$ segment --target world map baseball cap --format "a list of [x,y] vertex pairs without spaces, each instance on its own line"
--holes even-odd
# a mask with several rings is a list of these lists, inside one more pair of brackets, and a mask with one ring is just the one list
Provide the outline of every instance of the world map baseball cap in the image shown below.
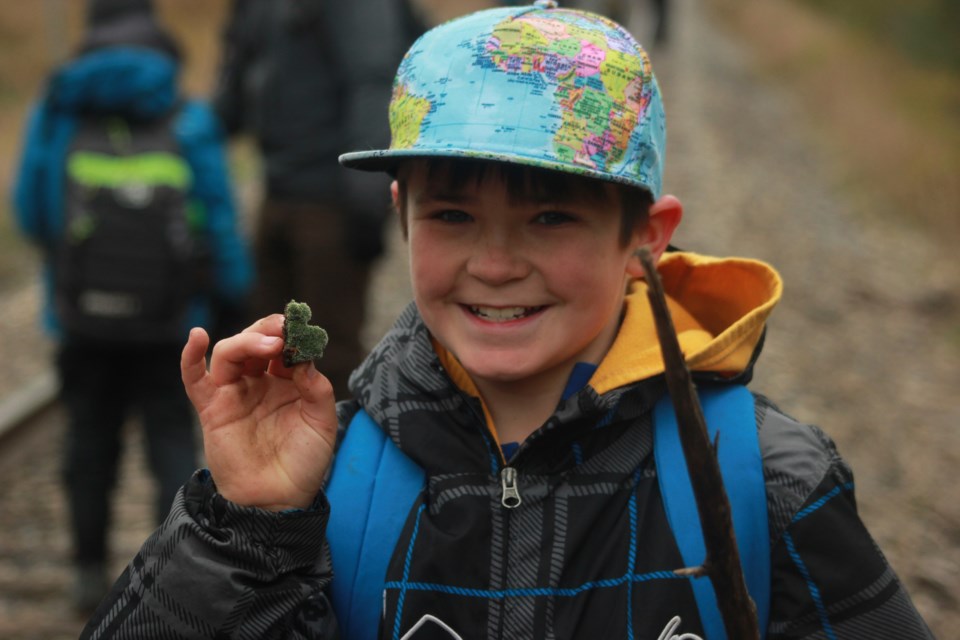
[[516,163],[586,176],[647,189],[655,198],[660,196],[665,143],[665,118],[660,91],[646,52],[623,26],[597,14],[558,8],[555,2],[542,0],[532,5],[484,10],[449,21],[426,32],[412,45],[399,66],[388,113],[392,137],[389,149],[351,152],[339,157],[344,166],[364,170],[392,171],[401,159],[421,157],[469,158]]

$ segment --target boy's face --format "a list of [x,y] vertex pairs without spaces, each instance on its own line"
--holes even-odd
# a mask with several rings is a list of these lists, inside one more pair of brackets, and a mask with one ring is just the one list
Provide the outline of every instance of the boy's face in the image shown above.
[[643,273],[632,252],[645,241],[646,229],[637,229],[625,245],[621,240],[621,207],[611,185],[605,202],[581,200],[551,201],[510,198],[503,179],[494,172],[451,191],[444,180],[428,181],[426,168],[414,162],[405,173],[405,207],[414,298],[423,318],[435,338],[456,357],[477,384],[538,382],[564,384],[575,362],[599,362],[611,344],[618,327],[627,279]]

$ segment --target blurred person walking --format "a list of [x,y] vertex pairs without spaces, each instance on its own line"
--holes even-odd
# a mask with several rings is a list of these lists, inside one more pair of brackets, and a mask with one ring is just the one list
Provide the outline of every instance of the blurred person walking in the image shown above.
[[69,509],[75,571],[74,606],[85,614],[93,609],[108,589],[108,538],[111,498],[122,448],[122,428],[129,413],[136,409],[142,418],[150,468],[157,483],[156,519],[162,522],[175,495],[197,466],[195,415],[185,395],[179,373],[180,351],[190,326],[209,326],[214,305],[238,306],[252,285],[253,271],[249,253],[239,233],[226,170],[224,136],[210,107],[182,96],[177,80],[182,58],[177,41],[156,21],[150,0],[90,0],[84,36],[75,56],[53,71],[29,117],[14,197],[14,208],[19,228],[43,250],[46,293],[43,323],[59,344],[55,361],[68,418],[63,477]]
[[379,148],[390,141],[386,114],[394,72],[411,37],[402,26],[409,23],[410,11],[396,0],[354,0],[348,3],[325,0],[234,0],[224,36],[224,52],[214,105],[229,134],[252,133],[262,158],[264,191],[255,231],[258,284],[254,298],[255,318],[281,311],[291,298],[310,304],[314,320],[331,335],[322,361],[339,398],[348,398],[347,380],[366,352],[361,342],[372,263],[384,252],[384,222],[390,210],[386,177],[347,171],[337,163],[338,154],[348,148]]

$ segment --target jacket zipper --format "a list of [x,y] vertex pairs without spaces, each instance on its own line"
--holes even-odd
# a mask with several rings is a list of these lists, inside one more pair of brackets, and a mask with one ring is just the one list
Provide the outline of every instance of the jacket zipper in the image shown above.
[[502,491],[501,503],[505,508],[512,509],[518,507],[522,501],[517,484],[517,470],[513,467],[506,466],[501,471],[500,475],[501,479]]
[[[518,507],[522,502],[517,483],[517,469],[508,465],[501,448],[496,447],[498,456],[500,460],[504,465],[501,469],[500,474],[502,493],[501,491],[501,502],[502,506],[508,509],[513,509]],[[465,403],[479,423],[489,430],[489,428],[484,417],[473,408],[472,398],[460,391]],[[442,366],[437,361],[436,366],[443,372]]]

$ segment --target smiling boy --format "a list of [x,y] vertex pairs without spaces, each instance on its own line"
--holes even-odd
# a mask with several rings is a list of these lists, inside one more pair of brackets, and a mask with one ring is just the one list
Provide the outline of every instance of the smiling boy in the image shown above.
[[[647,215],[648,200],[612,183],[591,183],[588,179],[465,160],[441,162],[411,161],[401,169],[392,191],[409,242],[411,271],[416,307],[435,340],[451,354],[470,377],[496,426],[493,434],[502,442],[522,442],[554,412],[576,362],[600,363],[618,331],[624,294],[629,281],[643,274],[635,250],[645,245],[659,257],[680,220],[679,201],[666,197]],[[458,169],[463,176],[459,181],[449,179]]]
[[[660,459],[654,433],[669,423],[662,361],[636,251],[646,246],[657,259],[682,349],[700,389],[709,399],[734,392],[748,404],[725,421],[754,444],[760,494],[756,524],[770,544],[758,551],[767,576],[753,594],[768,638],[929,638],[929,632],[857,515],[850,471],[827,436],[784,415],[764,397],[745,391],[782,283],[774,270],[761,262],[665,252],[682,215],[678,199],[660,194],[664,133],[661,96],[645,53],[623,28],[601,17],[539,4],[478,12],[431,30],[413,46],[399,69],[390,110],[392,148],[347,154],[340,161],[354,168],[392,172],[392,194],[409,247],[414,300],[350,380],[354,398],[335,405],[329,382],[308,363],[287,370],[280,364],[282,315],[271,316],[215,346],[208,371],[204,359],[209,340],[201,329],[193,331],[182,355],[183,382],[201,417],[208,471],[198,472],[182,492],[163,527],[148,541],[86,629],[87,637],[242,637],[344,638],[722,638],[700,602],[695,580],[673,573],[687,563],[662,482],[682,460]],[[373,497],[344,479],[370,463]],[[393,489],[420,473],[411,496]]]

